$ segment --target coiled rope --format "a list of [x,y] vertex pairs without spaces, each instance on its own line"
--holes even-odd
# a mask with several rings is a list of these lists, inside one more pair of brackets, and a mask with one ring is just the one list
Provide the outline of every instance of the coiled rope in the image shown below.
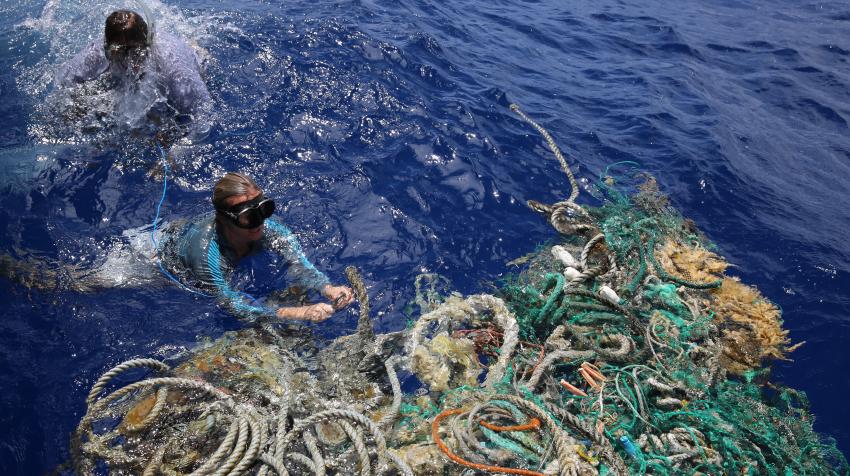
[[[126,397],[134,393],[155,390],[155,404],[139,424],[127,426],[128,430],[137,432],[149,426],[164,410],[169,389],[193,390],[213,399],[213,403],[208,403],[202,417],[217,407],[231,412],[228,430],[216,449],[190,476],[234,476],[244,474],[258,463],[263,464],[260,473],[265,474],[269,468],[280,475],[289,475],[283,461],[287,459],[303,464],[316,475],[324,475],[326,465],[330,464],[323,456],[315,437],[306,430],[318,423],[330,422],[339,423],[351,441],[360,462],[362,476],[371,476],[387,469],[389,463],[405,476],[414,476],[407,464],[387,449],[386,440],[379,426],[364,415],[352,410],[329,410],[311,415],[297,422],[290,431],[286,432],[286,417],[289,404],[289,390],[285,390],[278,415],[262,416],[257,409],[247,404],[236,404],[229,395],[205,382],[175,377],[156,377],[134,382],[102,396],[104,388],[119,374],[133,368],[150,368],[160,371],[168,371],[167,365],[154,359],[134,359],[114,367],[102,375],[93,386],[87,399],[88,409],[71,438],[71,463],[79,475],[91,475],[94,467],[91,457],[103,457],[115,465],[126,466],[132,461],[115,442],[119,435],[115,430],[102,435],[95,434],[95,421],[112,415],[107,409],[112,404],[126,401]],[[155,451],[144,466],[143,476],[152,476],[160,472],[165,454],[178,448],[182,438],[178,432]],[[393,391],[393,401],[379,425],[392,426],[401,404],[401,389],[394,367],[394,358],[385,363]],[[363,427],[367,430],[374,444],[378,463],[375,473],[370,462],[370,452],[362,436]],[[298,435],[311,457],[289,450]],[[268,452],[261,452],[268,445]],[[277,435],[272,431],[276,427]]]

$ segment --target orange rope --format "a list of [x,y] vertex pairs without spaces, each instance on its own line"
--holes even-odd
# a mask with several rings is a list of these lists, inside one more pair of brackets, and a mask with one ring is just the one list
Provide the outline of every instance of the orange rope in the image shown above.
[[575,395],[585,397],[589,396],[585,393],[585,392],[566,381],[562,379],[560,383],[564,388]]
[[591,387],[596,390],[600,390],[601,386],[594,380],[590,374],[586,369],[582,367],[578,371],[579,375],[584,378]]
[[439,423],[443,418],[464,413],[468,410],[462,409],[448,409],[437,415],[432,423],[432,437],[439,448],[450,460],[458,464],[483,471],[488,471],[494,473],[499,473],[514,474],[526,476],[546,476],[542,473],[529,470],[509,468],[491,465],[481,464],[468,461],[451,452],[439,436]]
[[536,418],[532,418],[527,424],[510,426],[498,426],[480,419],[479,423],[484,427],[497,432],[508,431],[526,431],[539,428],[541,424],[540,420]]
[[607,379],[600,371],[598,367],[588,362],[582,362],[581,366],[588,374],[596,380],[605,382]]

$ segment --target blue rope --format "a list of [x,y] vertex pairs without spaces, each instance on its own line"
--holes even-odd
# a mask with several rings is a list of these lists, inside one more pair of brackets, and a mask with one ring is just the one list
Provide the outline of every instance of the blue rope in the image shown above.
[[[155,236],[162,206],[166,197],[167,189],[167,177],[169,172],[166,154],[158,140],[156,144],[162,160],[164,174],[163,175],[163,188],[162,195],[157,206],[151,234],[151,241],[154,246],[155,252],[158,252],[158,244]],[[182,288],[192,293],[207,297],[212,297],[185,285],[165,269],[160,258],[158,260],[159,268],[162,274]]]

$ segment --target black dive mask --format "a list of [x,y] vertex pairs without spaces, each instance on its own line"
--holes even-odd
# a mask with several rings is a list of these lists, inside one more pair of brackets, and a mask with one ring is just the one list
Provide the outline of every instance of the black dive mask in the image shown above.
[[259,226],[275,212],[275,202],[271,199],[265,198],[262,194],[252,200],[247,201],[226,209],[217,209],[218,212],[228,217],[235,226],[246,229],[252,229]]

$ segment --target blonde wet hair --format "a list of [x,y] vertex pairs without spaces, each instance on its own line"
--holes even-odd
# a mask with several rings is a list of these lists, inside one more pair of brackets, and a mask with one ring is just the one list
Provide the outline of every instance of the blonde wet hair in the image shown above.
[[228,172],[215,184],[212,197],[213,204],[216,210],[227,208],[225,202],[229,197],[248,195],[250,192],[255,191],[262,193],[262,189],[257,185],[255,181],[246,175],[236,172]]

